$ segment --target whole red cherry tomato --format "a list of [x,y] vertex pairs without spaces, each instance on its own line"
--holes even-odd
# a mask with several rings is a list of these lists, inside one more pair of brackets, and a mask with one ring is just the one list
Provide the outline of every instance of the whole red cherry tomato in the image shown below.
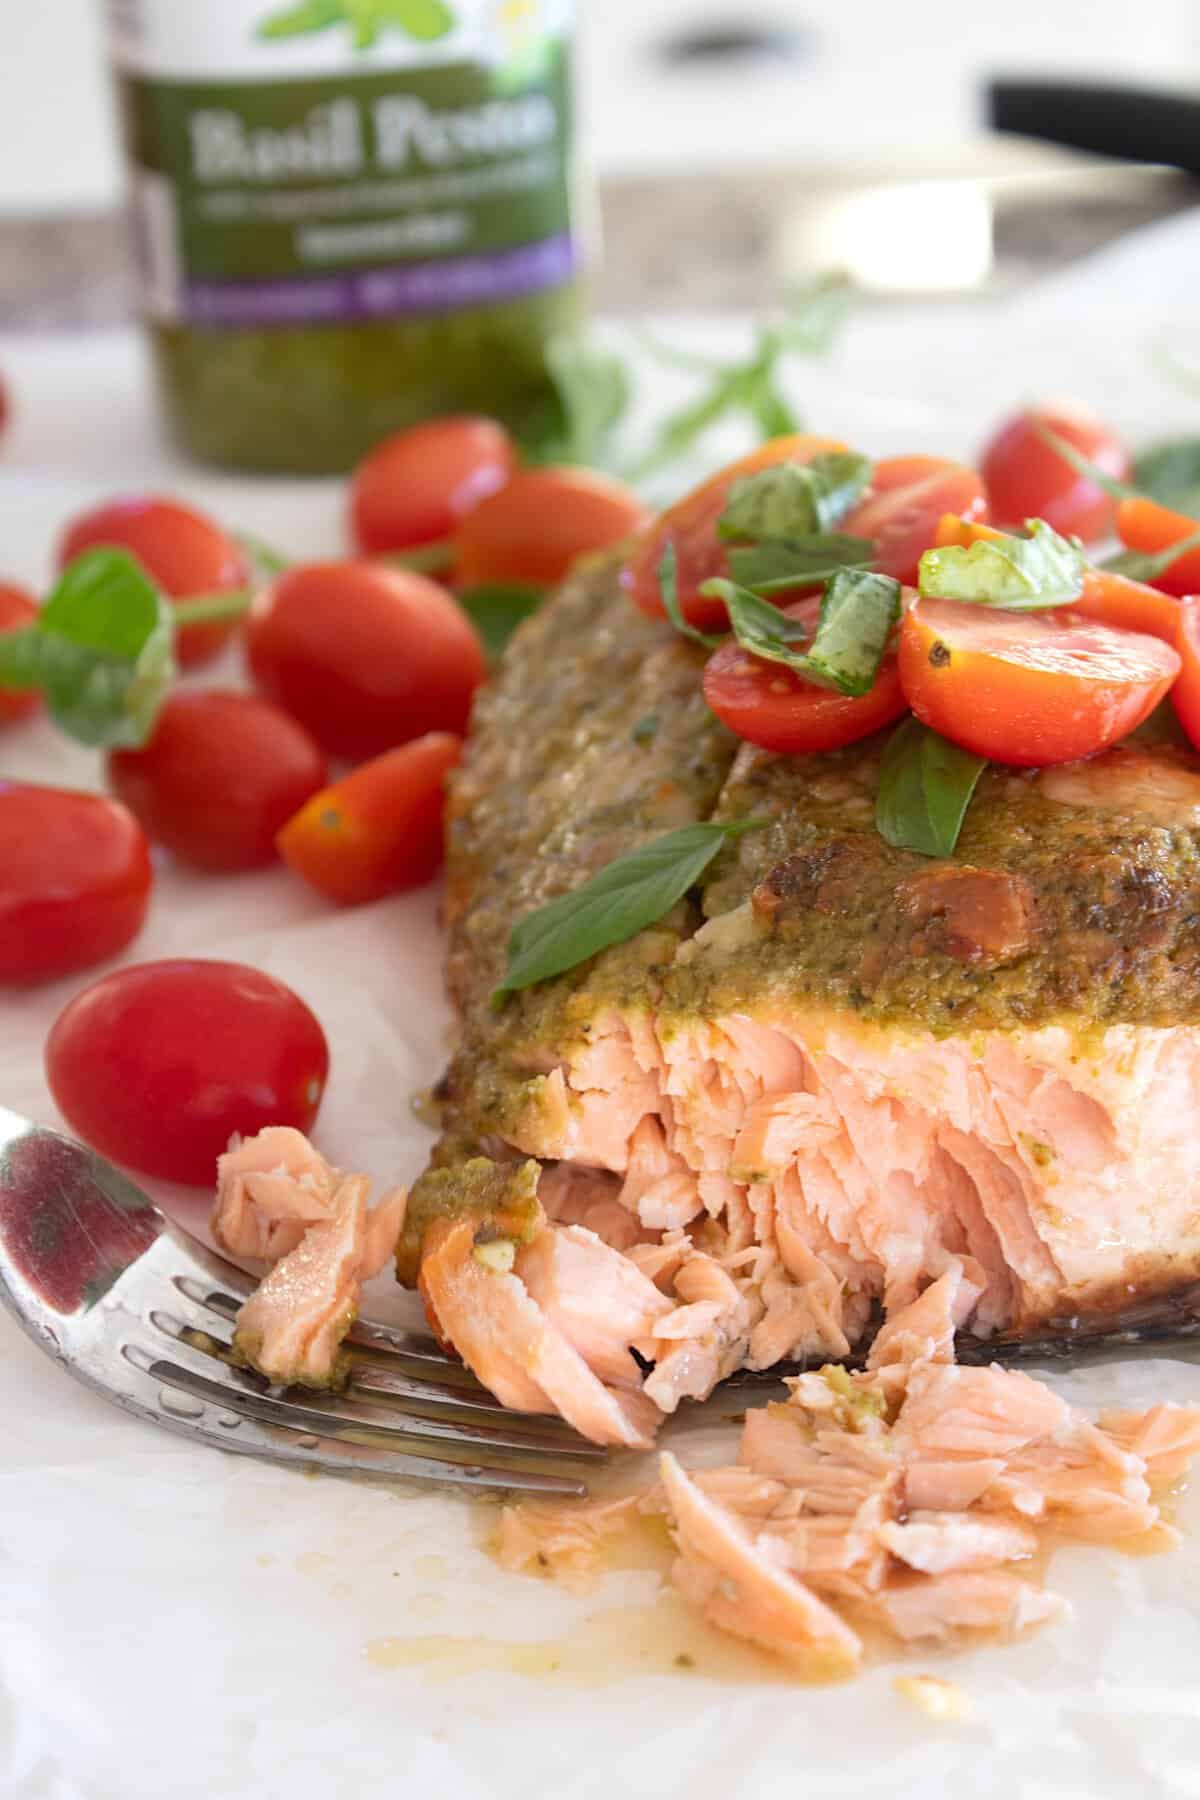
[[[0,584],[0,632],[22,629],[36,618],[38,609],[34,598],[24,589],[11,584]],[[40,707],[41,697],[37,690],[11,689],[0,686],[0,724],[26,717]]]
[[72,1129],[101,1153],[144,1174],[195,1185],[209,1185],[215,1178],[216,1159],[235,1132],[248,1136],[273,1123],[308,1131],[316,1116],[328,1076],[329,1054],[324,1032],[312,1011],[288,986],[257,969],[229,962],[179,959],[130,966],[105,977],[72,1000],[53,1025],[45,1049],[46,1076],[55,1101]]
[[517,473],[509,482],[463,516],[456,530],[455,581],[461,587],[487,583],[517,582],[550,587],[561,581],[577,558],[623,541],[647,521],[648,512],[638,496],[616,479],[590,470],[572,466],[534,468]]
[[311,730],[330,753],[362,761],[431,731],[465,732],[473,694],[487,674],[484,651],[473,626],[446,590],[419,574],[364,561],[299,565],[283,573],[256,596],[247,624],[246,647],[251,670],[262,691]]
[[[67,527],[58,549],[59,569],[85,549],[101,545],[122,547],[135,555],[158,586],[172,601],[223,593],[247,587],[251,574],[239,546],[214,522],[192,508],[172,499],[148,496],[130,496],[112,500],[78,517]],[[237,621],[188,626],[177,634],[176,653],[181,666],[189,667],[211,659],[237,629]]]
[[285,712],[257,696],[231,692],[177,692],[168,697],[158,716],[150,742],[141,749],[114,751],[107,760],[110,787],[140,821],[149,836],[184,861],[212,871],[237,871],[266,865],[275,859],[274,834],[327,780],[326,760],[307,730]]
[[147,841],[141,827],[124,806],[95,794],[0,781],[0,982],[33,985],[103,961],[126,947],[143,924],[153,880]]
[[[349,506],[351,533],[357,548],[369,555],[443,542],[452,536],[461,517],[508,480],[518,466],[515,446],[508,432],[497,421],[468,414],[429,420],[382,440],[359,464],[351,479]],[[448,545],[446,563],[453,559]]]
[[1132,469],[1128,450],[1114,431],[1090,411],[1073,403],[1055,403],[1031,407],[1002,424],[984,448],[980,465],[987,491],[991,516],[1001,523],[1019,527],[1029,517],[1042,517],[1059,532],[1091,542],[1106,537],[1113,528],[1114,501],[1101,486],[1080,472],[1040,435],[1046,429],[1072,446],[1112,479],[1127,480]]

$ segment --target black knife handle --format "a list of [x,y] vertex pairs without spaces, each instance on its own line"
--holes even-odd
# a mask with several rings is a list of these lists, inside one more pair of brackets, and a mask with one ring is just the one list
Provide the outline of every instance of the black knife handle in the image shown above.
[[1173,165],[1200,175],[1200,97],[1185,92],[1054,81],[1038,82],[1019,79],[991,79],[986,88],[989,122],[999,131],[1019,134],[1094,153],[1136,161]]

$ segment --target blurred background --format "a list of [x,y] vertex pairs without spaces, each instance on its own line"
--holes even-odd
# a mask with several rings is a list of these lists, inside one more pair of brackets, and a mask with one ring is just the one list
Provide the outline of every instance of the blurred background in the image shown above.
[[[868,291],[962,293],[1009,288],[1082,255],[1132,226],[1193,204],[1193,182],[1162,164],[1200,151],[1186,96],[1200,65],[1200,7],[1192,0],[1091,0],[1086,8],[1039,0],[970,5],[955,0],[584,0],[582,72],[589,152],[600,186],[606,247],[597,300],[604,309],[753,307],[783,278],[841,262]],[[121,180],[96,0],[42,0],[7,37],[0,69],[0,327],[69,327],[116,322],[130,313],[131,291],[118,212]],[[1156,97],[1146,106],[1101,96],[1082,106],[1083,150],[990,131],[987,82],[998,77],[1147,88]],[[936,258],[900,254],[919,224],[954,221]],[[1069,106],[1041,103],[1036,128],[1070,126],[1079,100]],[[1097,147],[1151,160],[1132,166],[1097,156]]]

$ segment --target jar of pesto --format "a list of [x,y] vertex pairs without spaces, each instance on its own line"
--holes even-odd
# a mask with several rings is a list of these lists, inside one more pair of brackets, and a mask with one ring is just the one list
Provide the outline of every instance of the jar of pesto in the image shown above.
[[181,448],[200,460],[240,470],[319,473],[344,471],[385,434],[430,415],[463,410],[488,413],[516,428],[545,412],[550,393],[545,346],[579,317],[581,264],[572,111],[572,0],[107,0],[111,53],[117,76],[144,311],[169,424]]

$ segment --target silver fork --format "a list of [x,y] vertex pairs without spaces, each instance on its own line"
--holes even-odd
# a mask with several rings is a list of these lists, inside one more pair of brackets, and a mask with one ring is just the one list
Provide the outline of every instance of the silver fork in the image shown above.
[[359,1322],[348,1335],[351,1375],[342,1394],[274,1389],[261,1377],[230,1362],[230,1322],[254,1284],[242,1271],[216,1257],[173,1225],[127,1177],[93,1150],[0,1107],[0,1298],[37,1346],[99,1395],[144,1420],[222,1449],[300,1467],[554,1496],[585,1496],[584,1471],[608,1455],[555,1419],[510,1412],[428,1336]]

